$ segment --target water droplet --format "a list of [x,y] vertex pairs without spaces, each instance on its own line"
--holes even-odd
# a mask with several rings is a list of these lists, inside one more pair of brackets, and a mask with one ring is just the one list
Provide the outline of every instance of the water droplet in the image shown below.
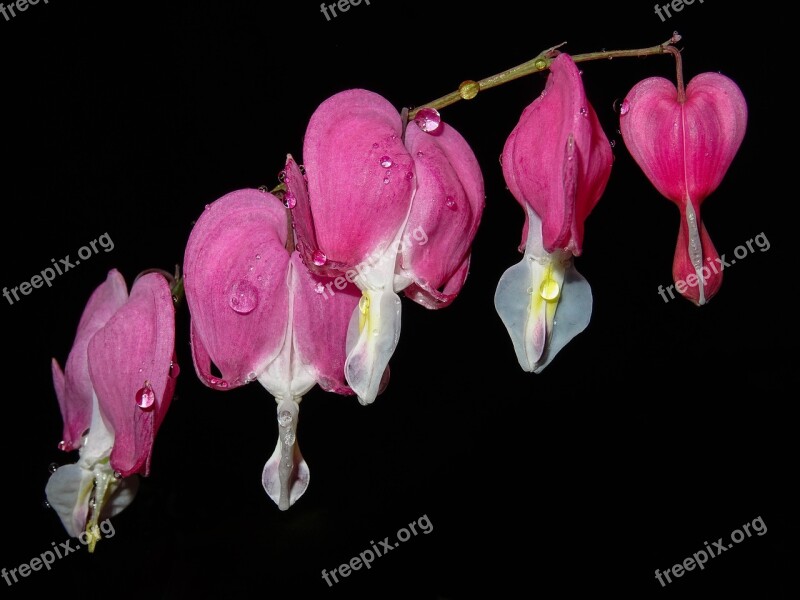
[[263,277],[262,275],[258,275],[256,279],[258,280],[256,281],[262,281]]
[[319,248],[312,253],[312,260],[314,265],[318,266],[322,266],[326,264],[327,258],[325,254]]
[[260,260],[261,259],[261,255],[260,254],[256,254],[255,258],[256,260]]
[[152,408],[155,402],[155,394],[149,382],[145,382],[144,386],[135,393],[135,400],[138,407],[144,410]]
[[616,140],[610,140],[610,144],[611,148],[614,148],[616,144]]
[[410,181],[411,180],[413,179],[414,175],[411,171],[407,172],[405,178]]
[[390,181],[389,177],[385,177],[383,180],[384,185],[385,184],[388,184]]
[[532,295],[534,292],[535,291],[533,287],[530,287],[526,289],[527,293]]
[[304,177],[306,174],[306,170],[303,164],[299,164],[301,165],[298,165],[299,170]]
[[372,147],[375,149],[379,148],[379,143],[375,142],[376,143],[373,143]]
[[258,292],[255,286],[247,280],[242,279],[235,283],[230,290],[229,299],[229,306],[236,312],[243,315],[251,313],[255,309],[258,304]]
[[314,286],[314,291],[318,294],[323,294],[325,290],[325,289],[324,285],[320,282],[319,282]]
[[369,308],[370,302],[369,298],[365,295],[363,295],[359,301],[358,308],[362,314],[366,314]]
[[585,117],[588,117],[589,113],[588,114],[588,110],[586,107],[582,107],[580,110],[580,114]]
[[380,160],[380,165],[385,168],[389,168],[393,165],[393,161],[390,159],[392,158],[387,155],[383,155],[379,160]]
[[464,80],[459,86],[459,93],[462,99],[468,100],[472,99],[476,97],[480,90],[480,85],[476,82],[472,80]]
[[421,157],[425,154],[421,151],[417,151],[416,155],[417,157]]
[[377,329],[373,329],[372,332],[373,336],[378,336],[379,330]]
[[540,288],[540,294],[543,299],[547,301],[552,301],[556,300],[559,296],[560,292],[560,286],[555,280],[548,278],[543,281]]
[[280,183],[284,183],[286,179],[286,174],[285,170],[281,170],[278,174],[278,179]]
[[547,61],[544,59],[537,59],[534,63],[535,68],[540,71],[545,69],[546,67],[547,69]]
[[286,432],[283,438],[283,442],[288,446],[291,446],[295,441],[295,434],[291,430]]
[[205,206],[205,210],[209,210],[211,208],[210,204],[206,204]]
[[436,131],[439,127],[441,123],[441,117],[439,112],[435,108],[425,107],[418,111],[414,119],[415,122],[423,132],[430,133]]
[[579,76],[582,76],[583,74],[583,70],[579,70]]
[[141,373],[143,372],[143,368],[139,368],[138,372]]
[[284,199],[284,206],[289,209],[293,209],[296,204],[296,197],[290,192],[286,192]]
[[97,503],[96,498],[90,498],[88,504],[91,509],[96,509],[97,505]]
[[60,441],[58,445],[58,449],[62,451],[66,451],[67,447],[67,443],[63,440],[61,441]]
[[620,107],[620,115],[623,116],[630,110],[630,103],[626,98],[622,103]]
[[51,463],[50,463],[48,467],[48,471],[52,474],[53,473],[55,473],[59,466],[57,463],[53,462]]
[[456,203],[453,197],[451,196],[447,196],[446,199],[445,204],[448,208],[453,209],[457,208],[456,207]]
[[48,501],[46,500],[44,500],[42,504],[43,508],[47,509],[51,509],[52,508]]
[[279,412],[278,418],[278,422],[280,427],[287,427],[293,420],[291,412],[287,410]]

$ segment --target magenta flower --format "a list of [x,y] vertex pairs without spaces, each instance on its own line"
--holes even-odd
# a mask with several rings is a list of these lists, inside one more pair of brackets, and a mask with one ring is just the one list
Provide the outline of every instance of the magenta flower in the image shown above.
[[602,195],[610,175],[613,158],[610,146],[593,108],[586,98],[579,71],[570,56],[562,53],[553,60],[545,89],[539,97],[525,109],[519,122],[506,141],[502,157],[503,173],[509,189],[526,213],[523,237],[524,258],[521,262],[507,270],[501,278],[495,296],[495,306],[511,337],[519,363],[525,371],[540,372],[567,343],[587,326],[591,317],[592,297],[589,285],[573,266],[573,257],[581,254],[585,220]]
[[52,368],[55,388],[64,421],[64,433],[59,448],[65,451],[79,449],[79,462],[58,468],[47,483],[46,492],[49,503],[57,512],[69,534],[75,537],[85,529],[90,537],[90,551],[99,537],[98,519],[113,516],[130,504],[138,487],[137,474],[149,475],[153,442],[172,399],[178,371],[174,358],[174,311],[172,294],[165,278],[157,273],[144,274],[134,283],[129,297],[124,278],[114,269],[91,296],[80,321],[76,337],[63,372],[54,358]]
[[345,378],[364,405],[375,399],[400,335],[401,303],[397,292],[404,291],[410,298],[431,309],[447,305],[458,295],[468,272],[471,245],[479,223],[485,201],[482,176],[474,154],[459,133],[441,121],[437,112],[427,108],[425,126],[406,126],[400,114],[386,99],[372,92],[356,89],[337,94],[322,103],[312,116],[304,140],[305,177],[290,156],[286,166],[287,203],[294,211],[299,251],[309,269],[318,274],[356,283],[363,296],[352,316],[348,337]]
[[[208,206],[191,233],[185,253],[185,292],[191,315],[191,342],[194,364],[199,377],[207,386],[220,390],[228,390],[258,380],[276,400],[279,428],[279,438],[274,452],[264,468],[262,482],[268,494],[283,511],[293,504],[307,489],[310,471],[295,441],[300,399],[317,383],[325,390],[343,394],[353,394],[344,379],[345,343],[349,320],[359,301],[358,290],[351,284],[338,286],[335,294],[327,294],[324,279],[310,274],[292,247],[286,211],[277,197],[257,190],[247,189],[230,193]],[[212,373],[212,363],[219,373]]]
[[692,79],[684,92],[667,79],[656,77],[644,80],[633,87],[622,105],[620,127],[626,146],[637,163],[660,193],[679,206],[681,216],[679,233],[673,264],[673,279],[688,285],[676,285],[680,293],[697,305],[705,304],[717,293],[722,281],[722,271],[716,268],[719,257],[701,219],[700,205],[720,184],[744,137],[747,119],[747,105],[739,88],[732,80],[718,73],[703,73]]

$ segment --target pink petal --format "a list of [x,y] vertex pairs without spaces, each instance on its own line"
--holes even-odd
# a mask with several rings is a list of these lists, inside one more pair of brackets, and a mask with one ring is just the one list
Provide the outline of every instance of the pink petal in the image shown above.
[[698,274],[689,252],[689,234],[687,230],[687,222],[685,210],[681,210],[681,219],[678,239],[674,256],[672,273],[674,282],[682,282],[686,284],[685,290],[678,289],[679,293],[697,305],[705,304],[716,294],[721,286],[723,276],[722,267],[718,260],[719,256],[709,236],[704,224],[700,221],[699,235],[702,253],[702,262],[701,273]]
[[91,422],[92,404],[92,385],[89,374],[87,350],[91,338],[126,301],[128,296],[126,284],[123,277],[116,269],[112,269],[103,283],[92,294],[83,312],[74,342],[66,363],[66,375],[62,371],[56,360],[52,359],[52,371],[56,393],[64,422],[62,449],[67,451],[75,449],[81,446],[84,434]]
[[[291,259],[297,274],[294,295],[294,314],[293,329],[296,349],[299,360],[313,372],[318,383],[324,390],[347,395],[354,394],[344,379],[344,367],[346,356],[346,337],[350,319],[361,298],[361,291],[343,275],[336,279],[324,278],[310,274],[298,254],[294,253]],[[352,280],[357,272],[353,270],[348,272]]]
[[653,184],[664,196],[680,205],[687,199],[692,200],[696,211],[704,199],[718,187],[739,148],[746,129],[747,107],[742,93],[733,81],[719,73],[704,73],[695,77],[686,88],[686,102],[678,102],[676,86],[666,78],[648,78],[634,86],[626,99],[627,111],[620,119],[621,132],[628,150]]
[[[247,383],[255,378],[278,354],[283,344],[289,315],[287,280],[289,255],[285,247],[288,233],[286,210],[275,196],[252,189],[230,193],[211,204],[196,223],[187,245],[184,264],[186,297],[191,316],[191,341],[194,364],[199,377],[206,385],[219,389],[230,389]],[[211,362],[220,370],[220,376],[211,373]]]
[[[613,158],[610,146],[593,109],[586,98],[579,71],[570,56],[562,53],[552,62],[545,92],[525,109],[519,122],[506,141],[502,157],[503,172],[510,191],[521,204],[528,203],[542,219],[544,247],[549,253],[561,248],[578,256],[582,251],[583,222],[602,195],[609,177]],[[522,239],[527,239],[527,223]]]
[[403,274],[413,280],[415,286],[405,294],[428,308],[438,308],[448,305],[458,294],[466,276],[471,246],[479,224],[485,203],[483,177],[477,160],[466,140],[453,128],[441,122],[436,136],[425,133],[418,127],[409,127],[406,132],[406,145],[415,162],[417,188],[402,241],[401,264]]
[[[310,211],[297,210],[297,230],[305,253],[318,251],[340,271],[357,265],[394,240],[406,220],[413,193],[413,162],[402,141],[402,126],[400,114],[386,99],[370,91],[355,89],[336,94],[321,104],[310,120],[304,140],[304,163],[308,180]],[[316,241],[305,235],[311,228],[316,232]],[[306,262],[312,268],[321,266],[309,261],[306,253]],[[305,222],[308,214],[313,215],[313,224]]]
[[[134,473],[148,474],[154,438],[172,399],[174,381],[171,375],[171,365],[174,354],[175,330],[172,294],[166,279],[158,273],[149,273],[138,279],[132,288],[130,298],[91,339],[88,350],[90,375],[103,419],[114,432],[114,445],[111,455],[111,467],[126,477]],[[142,410],[137,403],[137,392],[143,389],[153,390],[155,402],[151,408]]]

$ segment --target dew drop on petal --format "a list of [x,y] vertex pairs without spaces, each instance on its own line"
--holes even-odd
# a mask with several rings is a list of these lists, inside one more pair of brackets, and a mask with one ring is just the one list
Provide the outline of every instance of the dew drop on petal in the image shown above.
[[292,422],[293,418],[291,412],[286,410],[280,412],[277,419],[280,427],[286,427]]
[[205,206],[205,210],[209,210],[211,208],[210,204],[206,204]]
[[53,462],[51,463],[50,463],[48,467],[48,471],[52,474],[53,473],[55,473],[59,466],[57,463]]
[[312,253],[312,260],[314,265],[318,266],[322,266],[326,264],[327,258],[325,254],[319,248]]
[[136,392],[135,399],[137,406],[143,410],[147,410],[153,407],[155,400],[155,394],[149,382],[146,382],[144,386]]
[[65,441],[63,440],[61,441],[60,441],[58,445],[58,449],[62,451],[66,451],[67,445]]
[[390,159],[392,158],[387,155],[383,155],[379,160],[380,160],[380,165],[385,168],[389,168],[393,165],[393,161]]
[[318,294],[323,294],[325,290],[324,285],[320,282],[319,282],[314,286],[314,291]]
[[623,116],[630,110],[630,102],[626,99],[625,99],[620,106],[620,115]]
[[424,155],[423,151],[417,151],[416,156],[418,157],[422,157]]
[[410,181],[411,180],[412,180],[414,176],[412,172],[408,171],[410,172],[407,172],[405,178]]
[[283,170],[278,173],[278,179],[280,183],[284,183],[286,179],[286,174],[285,170]]
[[293,209],[296,205],[296,201],[295,197],[291,192],[287,192],[284,197],[284,206],[289,209]]
[[229,305],[234,311],[240,314],[248,314],[252,312],[258,304],[258,292],[255,286],[247,280],[242,279],[235,283],[230,290],[229,299]]
[[543,281],[540,288],[540,294],[543,299],[547,301],[551,302],[557,299],[560,293],[560,288],[558,282],[552,279],[548,278]]
[[431,133],[437,130],[441,123],[441,117],[439,112],[434,108],[426,107],[419,110],[414,118],[415,122],[423,132]]
[[586,107],[582,107],[580,110],[580,114],[585,117],[588,117],[588,110]]
[[388,184],[390,181],[389,177],[385,177],[383,180],[384,185],[385,184]]
[[447,196],[446,199],[445,204],[448,208],[453,209],[457,208],[456,207],[456,203],[453,197],[451,196]]
[[379,148],[379,143],[375,142],[376,143],[373,143],[372,147],[375,149]]

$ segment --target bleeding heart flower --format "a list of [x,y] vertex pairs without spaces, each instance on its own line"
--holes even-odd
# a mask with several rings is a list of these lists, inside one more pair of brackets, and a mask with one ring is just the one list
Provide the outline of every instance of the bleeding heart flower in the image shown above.
[[174,310],[172,293],[166,279],[158,273],[147,273],[136,280],[128,297],[125,281],[118,271],[112,269],[104,283],[95,290],[84,310],[64,373],[54,358],[52,368],[55,388],[64,421],[64,437],[58,448],[66,451],[79,449],[78,463],[58,468],[46,485],[47,500],[57,512],[69,534],[75,537],[85,530],[89,536],[89,550],[100,538],[98,520],[115,515],[131,503],[138,487],[137,474],[149,475],[153,442],[172,399],[178,371],[174,358]]
[[[191,315],[191,344],[195,368],[201,380],[213,389],[228,390],[258,380],[276,400],[279,428],[279,438],[274,452],[264,468],[262,482],[268,494],[282,510],[289,508],[307,489],[310,471],[295,441],[300,399],[316,384],[338,394],[353,394],[344,379],[345,343],[349,320],[359,301],[358,289],[346,282],[330,298],[325,292],[324,279],[310,274],[292,245],[286,212],[277,196],[256,190],[247,189],[230,193],[209,205],[192,230],[185,253],[185,292]],[[212,363],[220,373],[212,374]]]
[[691,284],[687,286],[676,285],[678,291],[697,305],[705,304],[717,293],[722,281],[722,272],[717,270],[718,255],[701,220],[700,205],[719,185],[731,163],[744,137],[747,119],[747,106],[742,93],[733,81],[719,73],[703,73],[692,79],[684,92],[680,80],[678,88],[666,79],[658,77],[646,79],[635,85],[622,104],[620,128],[626,146],[637,163],[660,193],[679,206],[681,217],[679,233],[673,265],[674,281]]
[[523,231],[524,257],[521,262],[507,270],[501,278],[495,296],[495,308],[509,331],[520,366],[527,371],[540,372],[568,342],[589,324],[592,306],[591,288],[573,266],[573,257],[581,254],[585,220],[602,195],[610,175],[613,158],[610,146],[593,108],[586,98],[580,74],[572,58],[563,52],[553,60],[545,90],[525,111],[506,142],[501,159],[504,177],[512,194],[527,214]]
[[386,99],[372,92],[356,89],[338,93],[321,104],[310,120],[304,140],[304,176],[290,155],[284,172],[288,203],[294,210],[299,251],[309,269],[322,276],[343,277],[357,285],[363,296],[352,316],[347,343],[346,379],[363,405],[373,402],[380,388],[383,374],[400,338],[401,303],[397,294],[405,289],[409,297],[430,309],[450,304],[460,290],[468,271],[470,249],[484,206],[483,179],[474,154],[458,132],[443,123],[432,108],[427,111],[436,118],[406,129],[404,119]]

